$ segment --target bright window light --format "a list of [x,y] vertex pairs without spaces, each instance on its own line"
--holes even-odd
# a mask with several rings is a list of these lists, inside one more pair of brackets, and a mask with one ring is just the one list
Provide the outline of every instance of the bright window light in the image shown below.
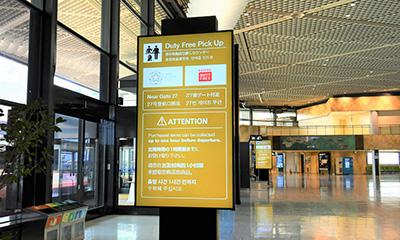
[[28,69],[27,65],[18,62],[2,56],[0,56],[0,98],[7,101],[19,103],[26,104],[27,98],[27,87]]
[[84,95],[97,99],[99,99],[99,92],[79,84],[75,82],[69,80],[61,76],[56,75],[54,78],[54,84],[63,88],[65,88]]
[[133,93],[119,89],[119,97],[122,97],[123,99],[123,106],[127,107],[128,106],[136,106],[136,95],[137,94]]
[[[399,165],[400,163],[399,156],[399,152],[379,152],[379,164],[382,165]],[[372,164],[373,162],[374,157],[373,152],[368,152],[367,158],[368,164]]]

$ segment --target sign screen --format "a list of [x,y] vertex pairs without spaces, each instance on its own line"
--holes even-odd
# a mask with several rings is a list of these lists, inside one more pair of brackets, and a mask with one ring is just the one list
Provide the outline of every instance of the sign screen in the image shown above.
[[136,189],[137,206],[156,206],[223,208],[233,208],[232,143],[233,122],[232,115],[232,31],[213,33],[139,37],[138,48],[138,137]]
[[256,150],[256,169],[271,169],[272,167],[272,150],[271,141],[269,140],[264,140],[260,141],[256,141],[255,152]]
[[356,140],[355,136],[281,136],[279,139],[279,149],[274,149],[277,150],[356,150]]

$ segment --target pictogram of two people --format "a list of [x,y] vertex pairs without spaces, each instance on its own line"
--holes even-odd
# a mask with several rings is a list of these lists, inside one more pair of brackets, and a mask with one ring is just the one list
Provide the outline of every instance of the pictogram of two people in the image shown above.
[[158,46],[156,45],[153,50],[149,45],[148,48],[146,50],[147,57],[147,61],[149,61],[149,62],[153,60],[153,56],[151,55],[154,55],[154,59],[157,60],[160,53]]

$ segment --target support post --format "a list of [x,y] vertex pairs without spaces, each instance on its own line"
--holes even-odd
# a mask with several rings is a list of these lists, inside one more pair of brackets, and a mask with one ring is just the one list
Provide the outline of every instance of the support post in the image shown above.
[[261,181],[265,181],[269,182],[269,170],[267,169],[259,169],[259,180]]
[[372,163],[373,167],[373,176],[379,176],[380,174],[380,169],[379,165],[380,167],[379,160],[379,150],[374,150],[374,154],[373,165]]
[[[31,11],[30,34],[29,38],[28,81],[28,89],[27,100],[28,104],[40,98],[46,106],[48,111],[54,115],[54,108],[53,81],[55,72],[56,56],[57,19],[57,0],[45,0],[43,3],[44,15],[35,11]],[[40,171],[36,171],[23,179],[22,198],[22,208],[46,203],[51,200],[51,190],[52,169],[48,167],[44,172]],[[52,150],[53,147],[54,132],[48,132],[48,136],[43,145]],[[39,162],[39,159],[34,160]]]
[[[218,238],[217,215],[217,209],[211,208],[164,208],[160,208],[159,239],[161,240],[174,239],[188,239],[188,234],[194,235],[196,239],[216,240]],[[175,19],[166,19],[162,21],[162,34],[182,34],[214,32],[217,31],[217,21],[216,17],[201,17],[197,18]],[[198,230],[200,226],[202,230]]]

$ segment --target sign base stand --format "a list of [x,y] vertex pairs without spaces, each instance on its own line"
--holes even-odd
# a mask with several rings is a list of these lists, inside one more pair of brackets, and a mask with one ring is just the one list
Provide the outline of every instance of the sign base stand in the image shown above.
[[172,239],[176,240],[183,239],[199,239],[216,240],[218,235],[217,218],[217,210],[209,208],[181,208],[165,207],[160,209],[159,236],[159,240],[168,240]]
[[269,182],[269,170],[267,169],[259,169],[259,180],[261,181],[265,181]]
[[[195,239],[214,240],[218,239],[218,230],[217,209],[211,208],[191,208],[169,207],[162,207],[160,210],[159,235],[159,240],[168,240],[172,239],[176,240],[183,239]],[[162,22],[162,34],[178,34],[203,33],[214,32],[218,30],[218,25],[216,17],[211,17],[186,18],[180,19],[164,19]]]

